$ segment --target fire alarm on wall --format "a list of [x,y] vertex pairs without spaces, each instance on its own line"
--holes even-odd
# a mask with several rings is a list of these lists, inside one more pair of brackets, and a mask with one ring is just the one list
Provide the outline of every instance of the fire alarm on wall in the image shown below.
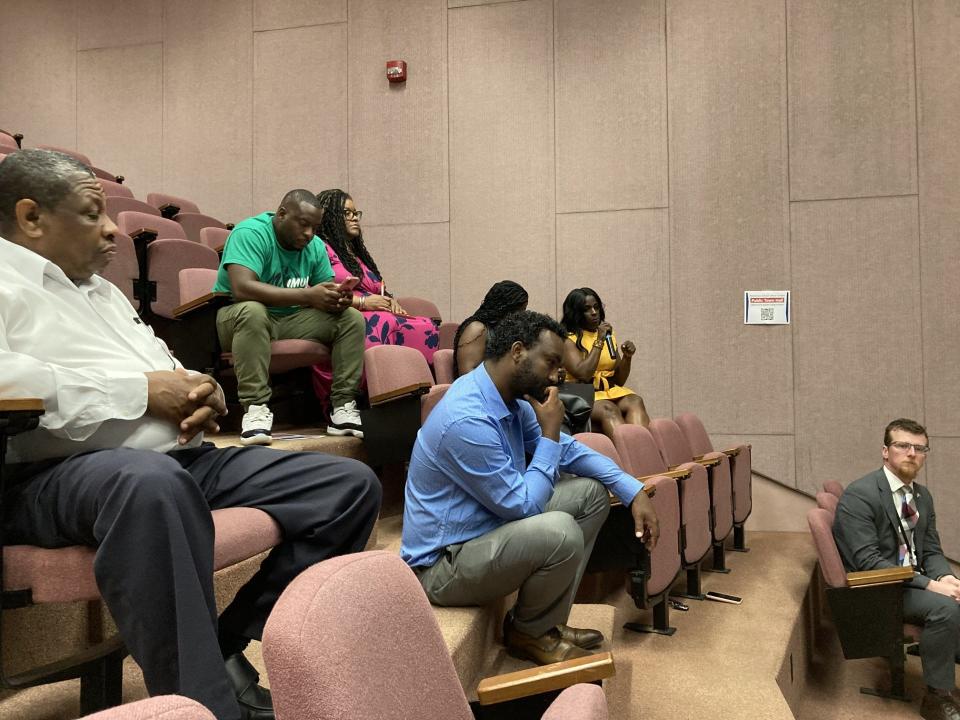
[[401,60],[394,60],[386,62],[386,75],[389,82],[394,83],[405,82],[407,78],[407,69],[406,62]]

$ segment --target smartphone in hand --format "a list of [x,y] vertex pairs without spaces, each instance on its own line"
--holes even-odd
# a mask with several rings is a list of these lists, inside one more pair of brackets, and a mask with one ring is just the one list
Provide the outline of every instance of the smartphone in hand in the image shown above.
[[351,276],[344,279],[340,284],[338,289],[342,292],[352,292],[357,285],[358,285],[360,281],[359,277]]

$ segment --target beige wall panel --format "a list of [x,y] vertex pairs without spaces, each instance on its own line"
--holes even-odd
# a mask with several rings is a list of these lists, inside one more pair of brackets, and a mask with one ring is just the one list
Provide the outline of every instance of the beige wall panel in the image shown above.
[[24,133],[24,147],[47,144],[76,149],[76,30],[77,20],[76,3],[71,0],[4,0],[0,38],[0,84],[0,127],[10,131]]
[[552,4],[549,0],[529,0],[523,2],[459,9],[449,13],[449,73],[451,208],[452,313],[461,317],[474,310],[491,284],[502,279],[514,279],[530,292],[530,308],[555,312],[556,295],[554,221],[553,53]]
[[953,0],[925,1],[917,4],[917,53],[920,171],[920,221],[923,315],[925,416],[931,432],[960,436],[960,406],[956,401],[956,392],[960,385],[960,364],[954,361],[960,354],[960,326],[957,322],[956,278],[960,275],[960,191],[960,86],[960,6]]
[[[253,202],[258,211],[275,209],[286,191],[302,187],[316,192],[329,187],[347,187],[347,173],[347,33],[344,24],[338,24],[256,33],[254,41],[254,73]],[[300,76],[303,67],[309,67],[313,80],[305,84],[294,79]],[[302,48],[298,53],[290,54],[290,47]]]
[[[463,318],[452,316],[450,310],[450,266],[449,227],[447,223],[376,226],[364,225],[364,240],[384,277],[389,291],[395,295],[423,297],[432,301],[436,304],[444,320],[458,320]],[[364,195],[356,201],[365,203]]]
[[77,104],[78,144],[97,166],[124,176],[125,183],[144,201],[147,194],[162,187],[161,163],[162,159],[162,46],[158,43],[136,47],[95,49],[78,53],[78,99]]
[[154,0],[83,0],[82,9],[78,14],[78,49],[82,50],[158,43],[162,41],[162,16],[163,4]]
[[[440,222],[449,220],[448,143],[446,81],[446,10],[443,0],[420,0],[398,3],[391,0],[357,0],[350,5],[350,188],[366,196],[364,211],[370,222],[381,224]],[[406,60],[409,80],[402,84],[390,84],[385,77],[385,62],[392,59]]]
[[164,22],[164,126],[163,191],[195,199],[202,211],[226,222],[239,221],[260,207],[251,201],[252,93],[252,0],[210,0],[199,4],[193,0],[166,0]]
[[330,23],[347,22],[347,0],[254,0],[254,31],[301,27]]
[[[791,435],[723,435],[710,433],[710,437],[713,447],[718,450],[724,449],[741,444],[751,444],[751,465],[754,470],[768,476],[785,485],[793,485],[796,474],[795,461],[795,437]],[[678,412],[685,410],[681,408]]]
[[789,327],[744,327],[742,316],[743,290],[789,288],[789,255],[785,136],[784,5],[776,0],[746,0],[736,3],[672,2],[668,3],[669,73],[671,268],[674,410],[695,410],[712,432],[735,434],[765,433],[789,434],[793,433],[791,336]]
[[906,194],[917,192],[916,131],[913,34],[911,0],[788,0],[788,18],[791,198],[795,200]]
[[[619,344],[632,339],[637,347],[627,385],[642,396],[651,417],[672,416],[670,369],[670,325],[668,212],[664,209],[557,215],[557,295],[558,319],[563,301],[570,290],[577,287],[590,287],[600,293],[605,305],[607,320],[613,325]],[[590,263],[590,258],[605,258],[605,263]]]
[[[500,4],[504,2],[504,0],[447,0],[447,7],[452,9],[457,8],[495,4]],[[524,2],[528,0],[505,0],[508,2]]]
[[957,481],[957,468],[960,464],[960,438],[930,436],[930,443],[933,450],[927,459],[924,471],[925,477],[918,478],[919,482],[927,485],[933,496],[938,520],[937,525],[945,555],[954,559],[960,559],[960,523],[955,522],[960,510],[960,485]]
[[663,0],[559,0],[556,5],[556,69],[557,211],[563,212],[662,207],[667,206],[667,157],[664,12]]
[[916,197],[797,203],[791,205],[794,288],[794,342],[796,361],[797,468],[799,490],[816,492],[824,479],[837,479],[845,484],[879,463],[883,427],[894,417],[912,417],[922,421],[922,378],[921,374],[918,234]]

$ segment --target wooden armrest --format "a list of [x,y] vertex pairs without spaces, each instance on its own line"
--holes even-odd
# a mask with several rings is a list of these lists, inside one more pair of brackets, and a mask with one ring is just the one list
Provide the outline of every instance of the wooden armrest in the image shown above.
[[135,243],[147,243],[151,242],[157,238],[157,231],[147,228],[141,228],[130,234]]
[[694,458],[694,461],[706,468],[713,467],[721,463],[722,458],[717,457],[710,459],[704,459],[703,456]]
[[27,411],[44,411],[44,405],[42,399],[36,398],[14,398],[12,399],[0,399],[0,413],[22,412]]
[[853,572],[847,573],[847,583],[849,587],[858,587],[870,585],[875,585],[901,583],[912,578],[914,574],[913,567],[895,567],[891,568],[880,568],[872,570]]
[[378,405],[406,396],[414,395],[419,396],[427,393],[432,385],[427,382],[419,382],[391,390],[378,395],[369,397],[369,402],[372,407]]
[[173,311],[173,317],[178,318],[202,307],[209,305],[216,307],[220,307],[227,304],[231,301],[231,296],[229,293],[217,292],[210,292],[176,307]]
[[167,203],[157,208],[160,210],[162,217],[169,219],[173,219],[180,211],[179,206],[171,203]]
[[728,457],[735,457],[739,455],[741,451],[741,447],[736,447],[732,448],[729,448],[722,451]]
[[612,654],[608,651],[580,658],[486,678],[479,683],[477,690],[478,699],[481,705],[490,705],[567,688],[575,684],[595,682],[613,676],[616,671]]
[[693,472],[687,468],[679,468],[666,471],[638,477],[636,478],[642,482],[646,482],[646,480],[658,477],[664,477],[680,479],[687,479]]

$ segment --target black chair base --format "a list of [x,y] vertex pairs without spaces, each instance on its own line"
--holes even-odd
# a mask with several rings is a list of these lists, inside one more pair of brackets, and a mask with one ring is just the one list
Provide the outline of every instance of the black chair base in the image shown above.
[[862,694],[909,703],[913,700],[904,692],[897,694],[891,691],[886,691],[876,688],[860,687],[860,693]]
[[745,538],[745,529],[743,523],[734,525],[734,542],[731,551],[745,553],[750,551],[750,549],[746,547]]
[[713,564],[709,567],[703,569],[707,572],[725,574],[732,572],[725,564],[725,550],[723,542],[713,542]]
[[653,624],[647,624],[635,622],[628,622],[623,625],[624,629],[642,633],[653,633],[668,636],[672,636],[676,631],[676,627],[671,627],[669,623],[669,617],[670,607],[668,598],[665,595],[658,603],[653,606]]
[[702,592],[701,571],[699,564],[694,565],[686,567],[686,583],[685,592],[681,593],[673,593],[673,597],[703,601],[706,595]]

